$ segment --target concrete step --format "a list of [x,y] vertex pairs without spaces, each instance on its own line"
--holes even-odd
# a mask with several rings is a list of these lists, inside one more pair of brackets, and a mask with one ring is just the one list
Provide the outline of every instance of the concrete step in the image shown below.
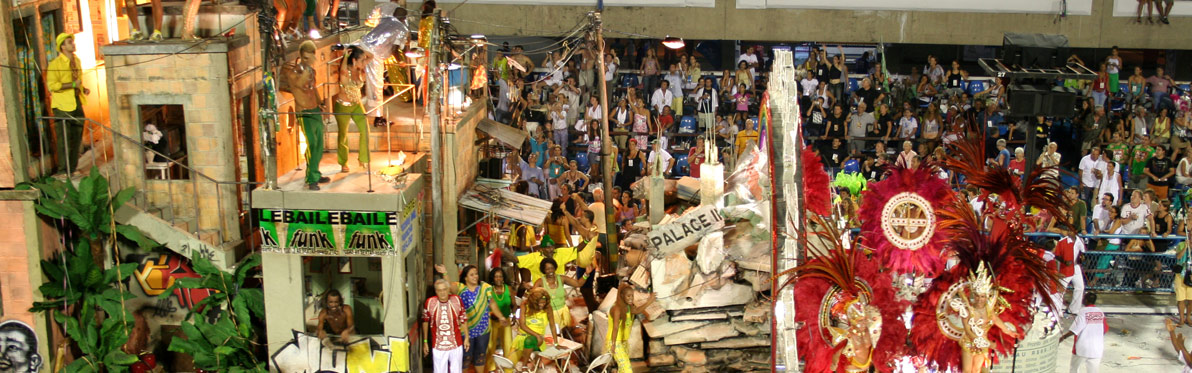
[[163,245],[168,249],[188,258],[200,255],[209,259],[219,268],[227,270],[235,263],[234,251],[219,243],[219,232],[213,230],[199,232],[198,236],[192,233],[193,220],[186,220],[178,219],[172,224],[156,215],[127,203],[117,210],[115,216],[117,222],[137,227],[145,236]]

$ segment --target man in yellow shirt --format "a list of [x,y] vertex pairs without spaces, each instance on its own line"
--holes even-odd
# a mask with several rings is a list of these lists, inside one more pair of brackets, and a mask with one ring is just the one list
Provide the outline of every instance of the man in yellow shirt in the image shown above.
[[51,92],[51,102],[54,116],[60,118],[75,118],[67,120],[54,120],[54,129],[58,172],[73,173],[77,166],[85,117],[83,107],[85,96],[89,94],[89,89],[82,87],[80,61],[74,54],[76,50],[73,35],[61,32],[56,39],[56,46],[60,54],[50,62],[47,73],[47,87]]
[[573,247],[562,247],[562,244],[556,243],[550,236],[545,236],[538,252],[531,253],[517,257],[517,266],[529,270],[532,276],[527,283],[532,284],[542,277],[542,275],[539,265],[543,259],[549,257],[555,259],[561,273],[568,263],[575,261],[578,257],[578,250]]
[[734,149],[737,156],[740,156],[748,144],[752,142],[757,145],[760,136],[757,127],[757,122],[753,119],[748,119],[746,122],[746,128],[738,133]]

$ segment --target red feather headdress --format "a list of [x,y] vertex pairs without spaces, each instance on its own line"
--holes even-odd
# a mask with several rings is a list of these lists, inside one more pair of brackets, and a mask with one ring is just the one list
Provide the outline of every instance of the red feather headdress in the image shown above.
[[813,152],[811,146],[803,147],[802,154],[802,158],[804,201],[804,207],[808,210],[825,217],[829,214],[831,206],[831,200],[834,193],[831,193],[829,176],[824,169],[821,158]]
[[[908,304],[897,297],[893,288],[891,274],[882,270],[878,262],[867,257],[863,249],[855,245],[853,250],[845,249],[838,230],[831,224],[820,217],[811,214],[810,219],[824,230],[808,235],[823,235],[823,240],[809,240],[809,242],[826,242],[832,246],[828,248],[814,248],[808,252],[816,257],[809,262],[779,275],[794,274],[783,286],[794,284],[795,298],[801,302],[796,311],[796,320],[801,326],[797,332],[798,347],[806,359],[805,372],[832,372],[833,358],[846,347],[847,341],[834,343],[827,328],[850,302],[864,302],[876,308],[881,317],[880,337],[872,348],[871,363],[879,372],[891,372],[897,359],[906,354],[906,339],[907,331],[901,317]],[[836,362],[837,372],[842,372],[851,363],[842,352]]]
[[[939,212],[954,195],[946,181],[939,178],[937,169],[929,164],[914,169],[897,166],[888,169],[886,178],[880,182],[869,184],[863,195],[859,215],[862,219],[861,236],[863,244],[873,248],[879,259],[889,268],[899,273],[915,272],[932,277],[942,266],[941,254],[946,236],[935,226],[936,214],[923,211],[916,218],[918,227],[909,231],[904,227],[894,227],[893,219],[904,219],[906,203],[913,203]],[[907,234],[918,239],[904,239],[901,234]],[[916,229],[926,229],[928,233],[920,233]]]

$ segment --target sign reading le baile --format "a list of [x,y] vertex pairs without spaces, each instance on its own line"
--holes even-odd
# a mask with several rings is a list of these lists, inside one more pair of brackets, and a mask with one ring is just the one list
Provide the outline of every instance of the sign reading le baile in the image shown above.
[[682,249],[695,244],[704,236],[711,232],[724,226],[724,219],[717,208],[709,205],[701,207],[687,213],[668,224],[654,227],[648,235],[651,244],[664,254]]
[[394,239],[400,216],[398,212],[371,212],[308,210],[273,210],[261,209],[256,212],[261,226],[262,250],[269,251],[308,254],[343,255],[396,255]]

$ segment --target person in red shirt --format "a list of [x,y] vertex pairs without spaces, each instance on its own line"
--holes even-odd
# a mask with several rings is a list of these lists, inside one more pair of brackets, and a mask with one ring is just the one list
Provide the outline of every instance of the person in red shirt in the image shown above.
[[689,168],[690,166],[689,175],[693,178],[700,179],[700,165],[704,164],[705,152],[705,138],[701,136],[696,138],[696,145],[689,150],[688,158]]
[[434,287],[436,295],[427,299],[424,305],[422,315],[423,348],[424,356],[433,352],[433,372],[440,373],[454,373],[462,371],[462,364],[463,350],[468,349],[470,345],[470,340],[467,333],[463,333],[466,321],[465,309],[460,298],[450,293],[449,283],[445,280],[441,279],[435,282]]
[[[1079,261],[1081,253],[1085,251],[1085,246],[1082,239],[1075,236],[1070,227],[1060,227],[1061,233],[1065,235],[1057,243],[1054,251],[1059,263],[1059,271],[1062,277],[1060,284],[1061,293],[1071,283],[1073,287],[1073,295],[1067,311],[1075,313],[1079,311],[1083,305],[1084,289],[1085,285],[1081,268]],[[1062,313],[1062,294],[1059,301],[1055,302]]]

